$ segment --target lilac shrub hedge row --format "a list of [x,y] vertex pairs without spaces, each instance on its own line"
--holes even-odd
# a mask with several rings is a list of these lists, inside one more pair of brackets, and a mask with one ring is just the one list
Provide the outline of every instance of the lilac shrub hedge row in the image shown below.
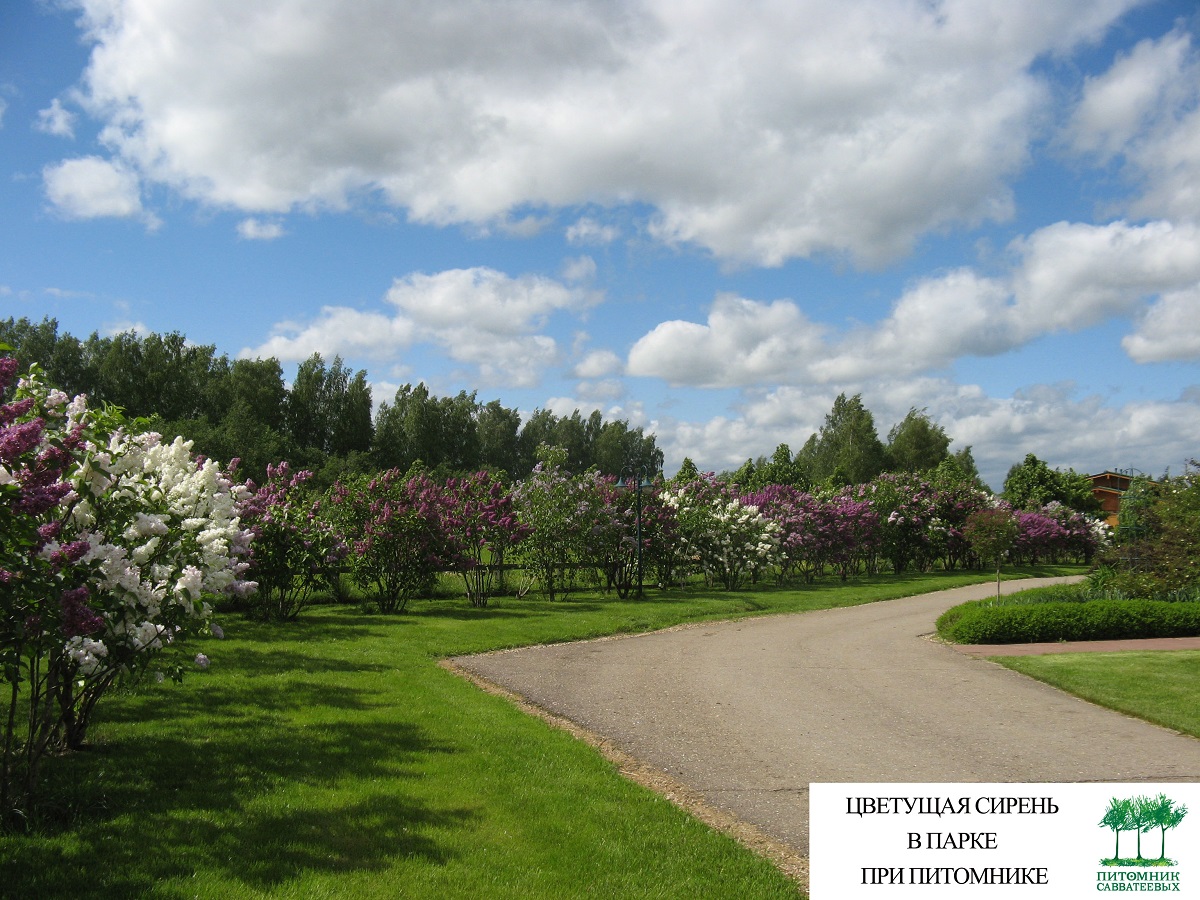
[[1012,517],[1017,533],[1010,557],[1014,562],[1088,562],[1109,540],[1107,525],[1057,503],[1036,511],[1018,511],[968,482],[948,481],[938,484],[915,475],[885,474],[866,484],[847,487],[831,495],[815,496],[784,486],[772,486],[744,498],[761,509],[782,527],[782,576],[799,575],[810,582],[824,572],[835,572],[843,578],[855,572],[877,573],[975,566],[988,562],[977,558],[965,533],[972,514],[991,509],[1003,511]]
[[[585,582],[626,594],[641,577],[667,586],[699,574],[708,584],[731,590],[753,581],[788,579],[969,564],[972,555],[961,531],[969,514],[997,501],[966,484],[936,484],[911,476],[889,476],[830,495],[811,495],[778,485],[750,494],[709,474],[682,484],[662,482],[636,489],[598,473],[570,474],[552,447],[532,475],[512,487],[487,472],[438,482],[421,473],[389,472],[339,483],[319,497],[309,487],[311,473],[271,466],[264,484],[240,483],[213,461],[195,456],[188,441],[139,432],[112,409],[96,409],[45,384],[36,368],[18,383],[16,362],[0,357],[0,443],[0,668],[8,699],[0,772],[0,817],[20,808],[35,791],[39,761],[49,752],[82,746],[96,704],[114,684],[149,673],[176,678],[208,657],[183,651],[190,639],[221,634],[212,616],[218,600],[234,596],[268,619],[293,619],[332,574],[345,571],[388,612],[427,592],[440,572],[457,573],[470,604],[483,607],[498,589],[507,563],[522,567],[553,598]],[[1097,532],[1082,518],[1061,507],[1013,514],[1019,535],[1014,550],[1022,559],[1088,558],[1096,548]]]
[[[985,510],[1012,520],[1013,541],[1005,551],[1010,562],[1087,562],[1108,541],[1107,526],[1057,503],[1035,511],[1015,510],[967,481],[891,474],[828,494],[810,494],[780,484],[749,493],[710,474],[682,484],[658,481],[638,492],[615,479],[592,472],[573,476],[551,456],[527,478],[510,487],[486,472],[438,484],[423,474],[384,473],[372,479],[337,484],[326,496],[306,507],[312,534],[294,536],[324,554],[325,562],[309,558],[303,566],[329,566],[336,558],[323,536],[332,532],[350,552],[346,564],[353,580],[379,597],[380,610],[395,610],[428,588],[438,571],[458,572],[472,605],[485,606],[507,562],[526,572],[525,590],[534,580],[552,600],[583,584],[614,589],[625,597],[635,579],[639,545],[643,574],[649,583],[676,584],[698,574],[710,585],[732,590],[750,582],[813,582],[817,577],[981,566],[995,561],[979,559],[967,536],[970,518]],[[294,570],[295,585],[308,576],[309,568]],[[269,594],[264,575],[259,595]]]

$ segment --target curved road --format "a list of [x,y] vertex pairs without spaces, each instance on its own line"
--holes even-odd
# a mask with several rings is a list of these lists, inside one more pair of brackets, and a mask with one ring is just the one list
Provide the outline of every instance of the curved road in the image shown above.
[[[712,806],[728,812],[808,857],[808,787],[810,782],[973,782],[1200,781],[1200,741],[1089,704],[1045,685],[927,639],[939,614],[955,604],[995,592],[988,584],[855,607],[699,625],[625,638],[545,646],[456,659],[451,662],[607,739],[622,750],[698,792]],[[1009,591],[1060,580],[1006,582]]]

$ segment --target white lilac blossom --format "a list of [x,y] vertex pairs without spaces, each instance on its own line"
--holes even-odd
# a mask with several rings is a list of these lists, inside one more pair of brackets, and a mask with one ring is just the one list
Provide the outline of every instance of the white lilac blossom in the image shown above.
[[[236,507],[247,489],[234,483],[213,460],[196,460],[190,442],[177,438],[168,442],[156,433],[131,434],[121,429],[117,417],[92,411],[82,395],[70,400],[60,391],[47,389],[36,372],[21,381],[19,397],[44,426],[37,453],[72,435],[70,464],[64,469],[58,504],[49,519],[57,523],[46,535],[32,557],[43,566],[59,565],[70,554],[74,567],[71,571],[75,620],[88,626],[87,633],[65,634],[62,658],[72,666],[69,678],[84,683],[76,695],[80,704],[89,703],[88,691],[102,691],[117,674],[141,672],[162,649],[190,635],[212,634],[212,606],[203,598],[217,594],[243,594],[253,587],[243,579],[252,536],[240,523]],[[5,467],[0,481],[9,482],[15,476]]]
[[[244,560],[250,537],[241,527],[235,509],[240,492],[213,461],[195,462],[191,443],[178,438],[167,444],[155,433],[132,435],[119,431],[112,435],[104,451],[93,456],[90,478],[97,469],[113,480],[103,497],[91,503],[90,526],[101,508],[114,503],[135,509],[131,523],[119,533],[96,536],[91,555],[100,562],[101,583],[112,600],[113,614],[120,610],[122,619],[140,613],[154,613],[154,619],[175,627],[206,626],[211,607],[199,600],[205,594],[244,591],[239,577],[245,569]],[[139,635],[135,647],[156,646]]]
[[731,496],[728,487],[719,483],[703,481],[663,491],[663,502],[675,511],[680,524],[681,565],[698,565],[708,581],[732,589],[740,586],[746,579],[781,562],[780,538],[781,526],[761,513],[758,507]]
[[103,668],[108,654],[108,647],[101,641],[81,636],[72,637],[66,644],[64,650],[75,666],[78,674],[86,677],[94,675]]

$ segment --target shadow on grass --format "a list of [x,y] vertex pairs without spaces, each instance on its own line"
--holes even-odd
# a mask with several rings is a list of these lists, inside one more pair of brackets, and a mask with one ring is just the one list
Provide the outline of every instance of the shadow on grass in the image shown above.
[[[258,892],[295,880],[299,874],[382,870],[407,855],[444,865],[451,855],[437,835],[468,826],[479,814],[469,807],[423,800],[421,785],[431,757],[458,752],[406,718],[399,692],[368,687],[382,666],[342,663],[278,649],[249,650],[245,672],[263,677],[212,678],[204,684],[150,686],[113,696],[92,734],[96,744],[87,750],[46,761],[41,814],[31,834],[0,836],[0,897],[144,897],[165,881],[200,878],[236,881]],[[342,671],[367,678],[365,684],[336,683]]]
[[211,887],[214,875],[264,893],[303,876],[383,871],[397,858],[418,857],[442,866],[454,857],[430,832],[461,827],[476,815],[470,810],[440,810],[382,791],[339,807],[300,808],[243,811],[214,820],[191,811],[187,817],[152,816],[133,822],[98,823],[79,828],[71,845],[36,842],[18,843],[0,853],[0,866],[6,873],[2,896],[32,898],[113,898],[150,896],[167,881],[186,882],[199,874]]
[[[155,686],[147,685],[123,695],[120,702],[105,707],[102,713],[103,723],[110,724],[156,722],[160,728],[171,728],[175,719],[183,729],[192,721],[203,723],[205,730],[219,730],[240,722],[262,723],[287,721],[303,711],[327,708],[340,712],[348,710],[361,711],[387,709],[389,700],[377,693],[340,685],[304,680],[304,672],[281,670],[278,678],[253,679],[239,683],[219,682],[204,684],[199,690],[183,690],[173,685]],[[348,668],[344,671],[363,671]]]
[[426,618],[448,619],[465,621],[510,618],[527,618],[535,613],[528,610],[504,609],[493,607],[479,609],[423,609],[415,611],[416,615]]
[[352,639],[384,636],[394,628],[415,625],[408,612],[387,615],[349,611],[333,612],[322,610],[306,617],[302,614],[300,618],[287,622],[267,622],[242,616],[222,617],[220,621],[228,637],[235,639],[258,640],[262,639],[307,643],[340,643]]
[[387,699],[378,692],[339,684],[328,676],[344,675],[347,679],[393,672],[392,668],[381,664],[346,660],[271,647],[233,646],[215,661],[222,678],[199,672],[190,673],[186,686],[170,684],[158,685],[146,680],[130,688],[116,690],[103,702],[101,716],[105,723],[135,723],[153,721],[168,726],[173,719],[195,719],[220,728],[219,720],[235,721],[263,719],[272,714],[275,718],[296,712],[327,707],[336,710],[365,710],[387,707]]
[[266,678],[282,675],[296,675],[326,673],[360,674],[389,671],[389,667],[382,664],[331,656],[258,646],[252,647],[241,646],[231,648],[230,652],[222,654],[213,653],[213,665],[220,666],[223,673]]

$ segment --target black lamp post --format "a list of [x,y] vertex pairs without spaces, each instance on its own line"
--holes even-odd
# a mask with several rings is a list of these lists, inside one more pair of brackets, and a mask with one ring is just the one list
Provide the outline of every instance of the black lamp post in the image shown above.
[[642,522],[642,511],[641,492],[643,488],[652,486],[647,468],[642,465],[627,465],[622,469],[620,477],[624,487],[629,488],[632,481],[635,489],[635,507],[636,511],[635,528],[637,581],[637,599],[643,599]]

